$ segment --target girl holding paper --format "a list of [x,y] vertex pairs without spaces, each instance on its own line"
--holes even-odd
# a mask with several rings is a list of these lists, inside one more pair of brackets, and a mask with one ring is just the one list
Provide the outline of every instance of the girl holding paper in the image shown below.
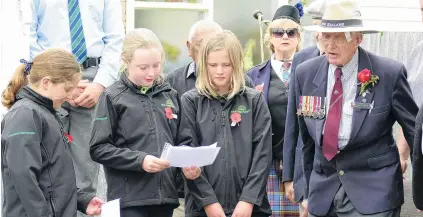
[[[179,206],[178,197],[175,185],[176,168],[169,168],[169,162],[159,159],[165,143],[175,144],[178,130],[180,117],[179,98],[176,92],[162,79],[162,70],[165,59],[162,45],[158,38],[150,29],[136,29],[128,34],[124,40],[122,53],[123,71],[120,80],[106,89],[100,97],[95,111],[92,131],[90,153],[93,160],[104,165],[108,189],[107,196],[109,200],[120,199],[122,217],[136,217],[152,216],[171,217],[174,209]],[[200,175],[200,168],[184,168],[184,175],[188,178],[194,179]]]
[[271,216],[271,209],[266,194],[266,183],[269,173],[272,155],[271,117],[262,93],[245,86],[242,51],[239,41],[234,34],[229,31],[224,31],[202,45],[197,68],[198,76],[196,88],[184,94],[181,99],[182,114],[181,125],[178,138],[180,143],[194,146],[209,145],[217,142],[217,146],[221,148],[219,153],[213,164],[204,167],[201,176],[194,180],[187,180],[186,205],[185,216]]

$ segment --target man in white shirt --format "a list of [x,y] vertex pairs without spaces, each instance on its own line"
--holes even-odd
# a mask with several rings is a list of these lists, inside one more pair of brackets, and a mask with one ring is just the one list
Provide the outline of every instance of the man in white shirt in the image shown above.
[[63,48],[73,53],[83,70],[83,78],[73,93],[73,99],[68,101],[59,112],[65,125],[65,131],[74,138],[69,148],[74,160],[75,170],[77,181],[77,186],[87,192],[96,193],[97,177],[99,166],[92,161],[89,154],[90,125],[92,120],[92,113],[101,92],[118,79],[120,64],[120,57],[124,31],[122,20],[121,2],[117,0],[89,0],[84,1],[76,0],[30,0],[32,16],[29,22],[30,60],[45,49],[52,48]]

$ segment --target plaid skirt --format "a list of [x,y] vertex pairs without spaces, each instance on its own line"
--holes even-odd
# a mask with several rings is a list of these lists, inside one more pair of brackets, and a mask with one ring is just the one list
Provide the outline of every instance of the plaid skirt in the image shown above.
[[280,177],[278,175],[276,169],[281,169],[277,167],[277,161],[273,159],[272,163],[269,177],[267,183],[266,190],[271,207],[272,211],[272,217],[299,217],[299,204],[290,202],[288,198],[285,195],[283,184]]

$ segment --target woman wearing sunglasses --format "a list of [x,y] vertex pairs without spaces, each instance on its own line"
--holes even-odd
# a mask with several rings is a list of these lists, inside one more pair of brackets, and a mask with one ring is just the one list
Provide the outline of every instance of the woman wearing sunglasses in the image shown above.
[[299,216],[299,209],[297,204],[291,203],[285,195],[285,193],[282,182],[282,153],[285,124],[288,96],[289,81],[291,64],[294,54],[299,51],[301,42],[300,23],[300,13],[302,16],[302,9],[300,4],[298,8],[288,5],[284,5],[277,10],[270,24],[266,34],[266,41],[268,41],[268,47],[272,54],[271,58],[267,61],[250,69],[247,73],[252,79],[256,87],[256,90],[262,91],[269,108],[272,118],[272,128],[273,134],[272,138],[273,154],[273,159],[266,189],[273,213],[272,217],[289,216]]

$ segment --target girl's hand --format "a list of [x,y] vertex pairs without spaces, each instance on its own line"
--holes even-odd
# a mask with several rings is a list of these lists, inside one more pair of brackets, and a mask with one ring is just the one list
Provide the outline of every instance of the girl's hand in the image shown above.
[[201,174],[201,170],[200,168],[195,166],[190,166],[192,167],[187,167],[183,168],[183,172],[185,177],[188,179],[193,180],[198,178]]
[[170,165],[168,161],[163,160],[151,155],[146,155],[142,163],[142,169],[149,173],[156,173],[161,171],[169,167]]

